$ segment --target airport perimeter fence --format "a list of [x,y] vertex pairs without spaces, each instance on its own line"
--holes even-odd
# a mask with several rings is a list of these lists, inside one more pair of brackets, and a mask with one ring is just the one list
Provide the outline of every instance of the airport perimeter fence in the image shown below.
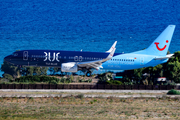
[[113,85],[97,84],[55,84],[57,85],[51,84],[0,84],[0,89],[93,89],[110,90],[167,90],[176,89],[177,87],[173,85]]

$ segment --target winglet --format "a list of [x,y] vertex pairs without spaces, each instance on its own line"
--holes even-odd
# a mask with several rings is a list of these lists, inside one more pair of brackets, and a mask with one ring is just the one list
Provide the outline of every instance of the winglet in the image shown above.
[[105,52],[110,53],[113,51],[113,48],[114,50],[117,43],[117,41],[115,41],[111,48],[107,51]]
[[110,53],[106,59],[109,60],[112,58],[116,49],[115,47]]

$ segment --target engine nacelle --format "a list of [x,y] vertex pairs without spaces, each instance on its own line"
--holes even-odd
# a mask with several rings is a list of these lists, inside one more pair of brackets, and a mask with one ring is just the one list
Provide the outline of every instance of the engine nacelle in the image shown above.
[[78,65],[77,67],[76,63],[62,63],[61,67],[61,71],[64,72],[77,72],[78,70]]

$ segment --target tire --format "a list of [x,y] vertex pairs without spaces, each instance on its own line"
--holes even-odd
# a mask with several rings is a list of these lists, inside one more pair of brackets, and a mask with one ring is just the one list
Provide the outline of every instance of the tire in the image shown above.
[[92,73],[90,72],[92,71],[88,71],[86,74],[87,77],[90,77]]

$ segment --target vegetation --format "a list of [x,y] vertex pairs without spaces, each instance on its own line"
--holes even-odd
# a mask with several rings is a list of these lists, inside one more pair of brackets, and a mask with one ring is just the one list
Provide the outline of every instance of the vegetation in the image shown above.
[[26,83],[36,83],[34,82],[43,83],[41,82],[46,83],[52,84],[65,83],[70,83],[71,82],[69,78],[63,78],[63,77],[60,79],[54,77],[44,76],[23,76],[19,78],[17,78],[16,77],[15,82]]
[[86,82],[91,83],[92,81],[92,79],[85,80],[84,78],[78,81],[81,82]]
[[173,89],[167,92],[169,93],[166,94],[171,95],[180,95],[180,91],[178,91]]
[[[106,72],[108,73],[103,73],[98,75],[97,77],[99,78],[98,84],[105,84],[109,82],[107,81],[112,81],[113,80],[112,75],[112,73],[110,72]],[[111,84],[111,82],[108,83]]]
[[1,72],[2,70],[5,74],[3,76],[5,79],[5,75],[9,74],[8,75],[13,77],[14,79],[17,78],[21,77],[22,76],[26,76],[41,75],[47,75],[47,72],[48,68],[46,67],[35,67],[29,66],[31,67],[17,66],[19,67],[15,66],[14,66],[10,64],[5,61],[4,61],[2,65],[1,66]]
[[19,98],[16,97],[12,98],[0,98],[0,120],[9,119],[17,120],[44,119],[81,119],[79,120],[88,119],[123,119],[121,120],[128,119],[149,119],[147,120],[154,119],[180,119],[180,113],[179,109],[180,105],[179,99],[171,99],[167,98],[163,99],[159,98],[151,99],[153,98],[141,99],[131,99],[133,98],[126,99],[112,98],[114,97],[108,98],[86,98],[82,96],[84,95],[79,95],[77,98],[72,96],[73,97],[61,98],[63,97],[50,98],[52,97],[46,98],[31,98],[33,97]]
[[124,84],[120,81],[116,80],[110,80],[105,82],[107,83],[105,84],[112,85],[122,85]]
[[[38,83],[51,84],[67,83],[71,83],[72,82],[70,78],[66,78],[64,77],[58,78],[50,76],[40,76],[34,75],[36,76],[23,76],[19,78],[14,79],[16,80],[11,81],[7,81],[1,80],[1,85],[2,83],[5,84],[16,84],[20,83],[27,84],[34,84]],[[9,76],[8,74],[7,77]]]

